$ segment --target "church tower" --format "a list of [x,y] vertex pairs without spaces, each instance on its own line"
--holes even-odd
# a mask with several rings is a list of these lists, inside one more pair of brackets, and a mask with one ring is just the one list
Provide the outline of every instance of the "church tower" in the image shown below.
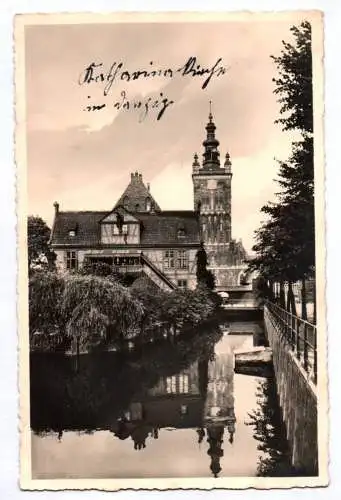
[[219,149],[219,142],[215,136],[216,127],[213,121],[210,102],[210,107],[209,120],[206,126],[206,138],[203,142],[204,149],[202,165],[199,162],[197,153],[194,156],[192,175],[194,191],[194,207],[200,214],[201,237],[206,249],[210,265],[226,265],[227,261],[231,239],[231,181],[232,177],[230,156],[227,152],[223,166],[221,165]]

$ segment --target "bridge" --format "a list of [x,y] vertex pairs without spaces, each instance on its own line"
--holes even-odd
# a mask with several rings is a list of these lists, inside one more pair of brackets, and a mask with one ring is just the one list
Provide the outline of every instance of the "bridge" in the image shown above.
[[242,315],[244,316],[258,316],[262,315],[263,306],[253,283],[245,285],[233,285],[216,287],[216,290],[223,300],[222,308],[224,309],[227,317],[233,317]]

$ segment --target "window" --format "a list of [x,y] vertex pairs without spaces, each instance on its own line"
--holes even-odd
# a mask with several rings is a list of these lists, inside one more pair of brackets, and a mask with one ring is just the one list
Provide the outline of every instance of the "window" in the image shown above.
[[181,415],[185,415],[188,414],[188,406],[186,405],[181,405],[180,410]]
[[173,377],[167,377],[166,382],[166,389],[167,393],[176,393],[176,376],[171,376]]
[[184,250],[179,250],[177,254],[177,268],[180,269],[187,269],[188,267],[188,263],[187,252]]
[[187,289],[187,280],[178,280],[178,282],[177,283],[179,288],[182,289]]
[[112,225],[112,235],[118,235],[120,234],[118,225],[115,223],[113,224]]
[[189,389],[189,379],[188,375],[180,374],[179,377],[179,392],[182,393],[188,393]]
[[126,208],[128,208],[129,202],[129,197],[127,196],[126,195],[123,199],[123,206]]
[[69,230],[69,236],[71,237],[75,237],[76,235],[76,231],[74,230]]
[[146,210],[148,213],[151,209],[151,202],[150,198],[146,198]]
[[176,267],[175,266],[175,261],[174,254],[174,250],[166,250],[164,256],[164,267],[167,269]]
[[78,268],[78,264],[77,253],[76,251],[67,251],[66,254],[66,265],[67,269],[73,270]]

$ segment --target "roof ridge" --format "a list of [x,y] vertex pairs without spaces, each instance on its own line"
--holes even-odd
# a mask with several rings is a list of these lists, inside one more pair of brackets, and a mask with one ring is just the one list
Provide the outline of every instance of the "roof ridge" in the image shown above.
[[59,210],[58,214],[63,214],[78,213],[107,213],[111,211],[106,210]]

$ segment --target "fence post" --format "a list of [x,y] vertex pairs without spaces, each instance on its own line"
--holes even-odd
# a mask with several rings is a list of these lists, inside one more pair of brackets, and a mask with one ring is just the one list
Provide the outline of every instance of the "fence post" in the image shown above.
[[296,341],[295,334],[295,317],[291,312],[290,315],[290,319],[291,337],[291,343],[292,349],[294,352],[295,348]]
[[307,325],[304,321],[304,347],[303,345],[304,351],[304,357],[303,355],[304,367],[305,371],[308,371],[308,354],[307,335]]
[[296,319],[296,350],[297,358],[299,361],[301,357],[300,342],[300,322],[298,316]]

